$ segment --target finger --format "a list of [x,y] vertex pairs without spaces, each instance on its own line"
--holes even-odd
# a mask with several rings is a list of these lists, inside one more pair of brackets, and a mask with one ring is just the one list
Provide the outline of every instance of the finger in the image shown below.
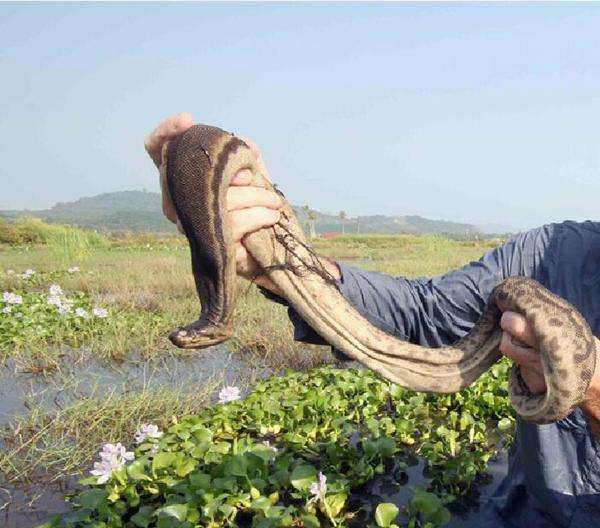
[[499,348],[503,355],[504,355],[520,366],[528,367],[535,370],[539,370],[540,374],[543,370],[540,354],[534,349],[529,347],[525,348],[516,344],[511,335],[505,332],[504,331]]
[[508,311],[503,313],[500,324],[501,328],[513,336],[524,344],[532,347],[536,347],[536,341],[532,326],[525,317],[517,313]]
[[262,207],[253,207],[231,212],[229,216],[230,225],[234,241],[239,241],[245,235],[265,227],[270,227],[279,221],[280,213],[276,210],[269,209]]
[[532,369],[527,367],[519,367],[520,374],[523,380],[529,389],[533,394],[539,394],[544,393],[547,389],[545,379],[542,372],[536,369]]
[[235,186],[247,186],[264,187],[263,177],[259,173],[251,171],[250,169],[242,169],[230,180],[230,185]]
[[250,277],[257,274],[259,269],[258,265],[254,259],[250,255],[245,248],[241,242],[236,242],[236,269],[238,274],[244,277]]
[[265,207],[271,209],[277,209],[282,206],[281,198],[274,192],[260,187],[246,186],[241,187],[230,187],[227,192],[227,211],[234,211],[252,207]]
[[239,136],[248,146],[253,153],[256,157],[260,170],[264,177],[269,181],[271,181],[270,176],[267,170],[263,160],[262,153],[260,149],[251,139],[241,136]]
[[157,167],[161,164],[162,147],[165,142],[190,128],[194,124],[193,117],[188,113],[181,113],[166,119],[159,124],[154,131],[149,134],[145,139],[144,144],[146,150]]

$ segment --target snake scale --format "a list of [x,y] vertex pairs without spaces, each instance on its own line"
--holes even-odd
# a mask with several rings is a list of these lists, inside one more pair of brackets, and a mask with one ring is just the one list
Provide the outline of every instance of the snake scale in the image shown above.
[[[277,286],[287,301],[313,329],[332,345],[393,382],[412,390],[451,394],[470,385],[501,357],[499,320],[503,311],[510,310],[524,315],[534,328],[537,348],[541,355],[547,387],[545,394],[531,395],[516,368],[510,373],[509,384],[511,403],[522,418],[538,423],[549,423],[565,417],[583,400],[596,366],[596,341],[587,323],[574,307],[533,280],[522,277],[509,277],[495,288],[479,320],[468,334],[451,347],[432,349],[405,342],[376,328],[345,300],[334,283],[319,266],[319,262],[308,246],[291,206],[284,199],[280,221],[272,228],[265,228],[245,236],[244,245],[262,269]],[[230,180],[241,169],[250,169],[264,188],[274,190],[249,147],[239,138],[216,127],[196,125],[164,145],[161,178],[163,190],[174,207],[191,248],[192,268],[202,311],[198,320],[171,333],[170,340],[180,348],[203,348],[225,340],[231,336],[236,288],[236,266],[233,240],[227,221],[226,195]]]

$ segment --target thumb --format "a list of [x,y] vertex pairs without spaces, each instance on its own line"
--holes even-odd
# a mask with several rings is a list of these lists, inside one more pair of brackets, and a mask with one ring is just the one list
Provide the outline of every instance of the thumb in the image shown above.
[[500,323],[500,325],[503,331],[509,334],[523,345],[531,347],[536,347],[536,341],[532,326],[524,316],[515,312],[508,311],[503,313]]

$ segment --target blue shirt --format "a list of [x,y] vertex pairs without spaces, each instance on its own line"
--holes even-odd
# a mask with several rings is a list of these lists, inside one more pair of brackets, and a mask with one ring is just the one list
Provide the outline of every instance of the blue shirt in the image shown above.
[[[431,347],[452,344],[469,331],[478,319],[493,288],[508,276],[524,276],[533,278],[575,306],[587,320],[595,334],[600,336],[600,223],[592,222],[577,223],[566,222],[544,226],[520,235],[462,268],[431,279],[410,280],[366,271],[340,264],[342,275],[339,285],[342,294],[374,325],[404,340]],[[566,418],[550,425],[538,425],[517,419],[515,442],[509,455],[508,474],[492,498],[481,509],[481,528],[583,528],[600,527],[600,443],[593,438],[582,411],[578,409]],[[295,339],[322,344],[322,339],[290,308],[290,317],[295,327]]]

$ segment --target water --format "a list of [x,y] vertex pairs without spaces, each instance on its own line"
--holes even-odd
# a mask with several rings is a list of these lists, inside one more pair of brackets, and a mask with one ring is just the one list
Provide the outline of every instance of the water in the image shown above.
[[182,390],[205,385],[211,380],[219,380],[224,384],[235,384],[253,374],[261,374],[237,356],[228,352],[226,345],[219,345],[197,354],[161,356],[157,359],[146,360],[135,356],[122,364],[101,362],[86,352],[78,354],[74,363],[71,356],[58,364],[58,370],[48,375],[42,375],[26,371],[11,359],[0,370],[0,427],[5,426],[14,416],[27,414],[34,408],[46,411],[61,409],[82,398],[109,392],[123,394],[150,389],[169,388]]
[[[195,353],[165,356],[149,360],[133,357],[123,364],[101,362],[85,351],[67,354],[54,373],[42,375],[25,371],[21,365],[10,359],[0,370],[0,427],[5,427],[19,417],[23,417],[34,411],[51,412],[65,408],[86,397],[99,397],[110,392],[117,394],[138,393],[144,390],[174,389],[186,392],[214,383],[216,387],[223,385],[246,385],[247,380],[253,377],[264,377],[268,372],[251,367],[240,356],[229,352],[225,344]],[[48,520],[51,516],[69,510],[69,505],[65,500],[65,495],[78,489],[78,477],[70,477],[51,482],[41,477],[35,483],[14,485],[6,482],[4,476],[0,473],[0,526],[4,528],[30,528]]]
[[[424,459],[413,458],[395,461],[387,466],[385,474],[377,476],[350,497],[350,504],[353,510],[358,510],[358,515],[351,525],[356,528],[362,527],[373,519],[374,511],[378,504],[383,502],[396,504],[399,508],[401,525],[409,522],[404,510],[414,495],[411,486],[420,486],[426,490],[431,481],[424,473],[425,465]],[[489,463],[486,475],[481,477],[472,488],[469,494],[459,501],[448,506],[452,514],[452,518],[445,528],[479,528],[481,523],[478,517],[480,507],[496,490],[507,472],[508,464],[506,451],[501,451]]]
[[[264,377],[268,372],[254,368],[243,360],[242,356],[229,353],[226,344],[187,355],[172,355],[150,360],[135,357],[122,364],[100,362],[85,351],[75,355],[78,359],[73,362],[73,354],[65,354],[65,360],[59,364],[57,371],[50,375],[42,375],[24,371],[19,364],[9,361],[0,371],[0,426],[5,427],[15,416],[23,416],[37,409],[50,412],[67,407],[82,398],[112,392],[120,394],[167,388],[189,391],[215,381],[220,385],[245,385],[244,381],[252,377]],[[25,485],[14,485],[6,483],[0,474],[0,525],[4,528],[31,528],[46,521],[53,515],[69,511],[69,503],[65,501],[65,495],[78,489],[77,476],[67,477],[53,482],[41,480]],[[364,526],[367,519],[372,519],[374,508],[381,502],[393,502],[402,509],[409,503],[413,493],[409,486],[418,485],[426,488],[431,481],[423,474],[424,461],[415,459],[392,462],[384,475],[379,475],[350,497],[351,508],[358,512],[355,526]],[[477,515],[479,505],[494,492],[506,471],[506,453],[502,452],[488,467],[490,478],[477,484],[468,499],[452,506],[453,519],[447,528],[478,528]]]

